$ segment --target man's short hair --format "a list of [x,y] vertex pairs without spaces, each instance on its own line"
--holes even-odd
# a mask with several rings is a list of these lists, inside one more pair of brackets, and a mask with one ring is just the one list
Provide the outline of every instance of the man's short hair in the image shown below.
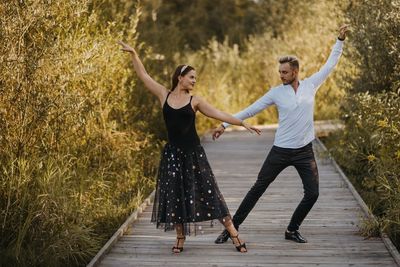
[[289,64],[292,68],[299,69],[299,62],[298,58],[294,56],[288,55],[289,56],[284,56],[279,58],[279,60],[278,60],[280,64],[289,63]]

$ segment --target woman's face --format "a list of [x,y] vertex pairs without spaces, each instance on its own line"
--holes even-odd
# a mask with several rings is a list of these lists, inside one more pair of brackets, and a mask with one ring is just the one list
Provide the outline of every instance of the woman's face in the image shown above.
[[183,76],[179,76],[179,82],[182,88],[188,90],[193,90],[194,86],[196,82],[196,72],[195,70],[191,70]]

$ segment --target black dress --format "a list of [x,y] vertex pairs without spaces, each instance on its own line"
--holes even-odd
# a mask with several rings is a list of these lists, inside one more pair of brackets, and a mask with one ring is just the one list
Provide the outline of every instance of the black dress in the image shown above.
[[[152,217],[151,221],[156,223],[157,228],[164,228],[165,231],[175,229],[175,224],[183,224],[184,230],[186,234],[203,232],[205,226],[213,226],[212,220],[217,219],[221,220],[230,215],[223,197],[219,189],[203,148],[200,144],[200,141],[195,128],[195,113],[191,105],[192,97],[190,98],[190,102],[182,108],[175,109],[168,105],[169,93],[163,106],[163,114],[168,133],[168,142],[165,146],[161,156],[155,195]],[[197,222],[211,221],[211,223],[205,224],[197,224]]]

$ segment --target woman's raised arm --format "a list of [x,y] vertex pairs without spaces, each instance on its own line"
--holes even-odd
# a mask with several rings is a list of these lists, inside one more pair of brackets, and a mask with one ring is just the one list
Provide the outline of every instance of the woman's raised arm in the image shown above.
[[157,82],[149,75],[145,69],[134,48],[133,48],[127,44],[121,41],[117,42],[122,46],[121,50],[130,53],[134,69],[140,80],[144,83],[145,87],[149,89],[149,91],[158,97],[161,103],[163,103],[164,99],[165,99],[168,92],[166,88]]

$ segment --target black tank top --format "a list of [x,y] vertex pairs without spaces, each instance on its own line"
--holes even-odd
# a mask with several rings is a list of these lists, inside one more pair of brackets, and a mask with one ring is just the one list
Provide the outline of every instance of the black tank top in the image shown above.
[[192,107],[191,103],[193,96],[190,97],[190,102],[186,105],[178,109],[175,109],[170,106],[167,101],[170,94],[169,92],[163,106],[163,113],[164,119],[168,133],[168,139],[169,143],[178,147],[187,149],[195,146],[200,144],[200,140],[197,134],[195,126],[195,113]]

